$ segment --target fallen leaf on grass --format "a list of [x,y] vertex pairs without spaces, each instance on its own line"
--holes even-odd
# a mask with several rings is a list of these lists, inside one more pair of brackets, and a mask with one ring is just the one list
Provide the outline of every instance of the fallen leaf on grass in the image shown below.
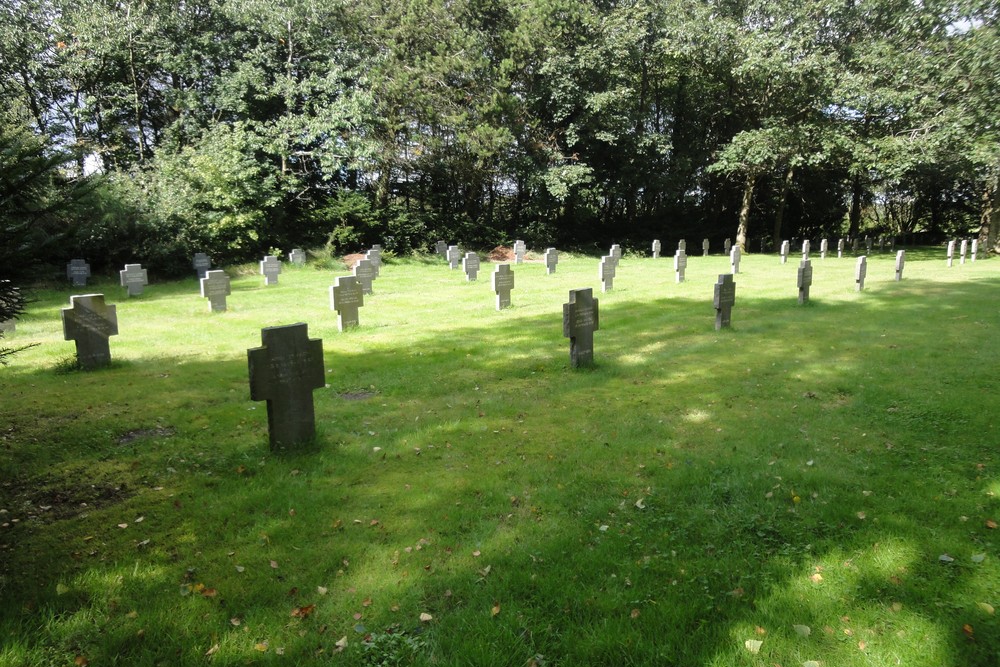
[[77,655],[73,663],[79,667],[84,667],[89,664],[89,660],[85,656],[81,655]]
[[368,607],[372,605],[372,600],[370,597],[365,599],[362,603],[363,608],[364,607]]
[[819,583],[823,581],[823,579],[822,575],[818,573],[814,573],[814,574],[810,576],[810,580],[814,583]]
[[294,608],[291,613],[291,616],[295,618],[306,618],[312,614],[315,610],[315,604]]
[[811,627],[804,625],[793,625],[793,628],[798,635],[802,637],[807,637],[811,635]]
[[635,507],[640,510],[642,510],[646,508],[646,506],[644,502],[644,498],[639,498],[635,503]]
[[630,618],[634,619],[638,618],[640,614],[640,610],[638,609],[632,609],[630,613]]
[[803,667],[820,667],[820,663],[818,661],[810,660],[803,663]]
[[204,655],[207,656],[211,656],[215,654],[220,648],[220,645],[217,643],[212,646],[212,647],[208,649]]
[[990,529],[997,529],[998,525],[996,521],[990,519],[985,522],[986,527]]
[[968,639],[973,640],[974,638],[974,631],[973,627],[969,624],[965,624],[962,628],[964,633]]
[[273,569],[277,569],[279,568],[279,564],[274,560],[270,560],[270,567]]
[[494,603],[494,604],[491,609],[491,617],[495,617],[496,616],[500,613],[501,607],[499,603]]
[[939,561],[942,562],[946,563],[950,563],[954,562],[954,558],[947,554],[943,554],[939,556]]
[[319,595],[324,596],[328,593],[328,588],[321,586],[317,586],[317,591]]
[[338,653],[342,651],[348,646],[348,640],[346,635],[339,640],[335,644]]
[[976,604],[981,610],[990,615],[993,615],[995,610],[993,606],[987,603],[980,602]]
[[266,652],[268,649],[268,641],[264,641],[255,644],[254,649],[260,652]]
[[213,598],[217,596],[217,590],[213,588],[206,588],[201,591],[201,596],[209,598]]
[[746,648],[750,653],[754,654],[758,654],[761,648],[763,642],[760,640],[752,640],[746,640],[744,644]]
[[420,614],[419,619],[422,623],[427,623],[433,620],[433,616],[430,614],[425,612]]
[[239,617],[233,617],[229,620],[232,626],[237,627],[241,625],[242,621]]
[[986,553],[982,553],[978,554],[971,555],[971,560],[975,563],[982,563],[986,557]]

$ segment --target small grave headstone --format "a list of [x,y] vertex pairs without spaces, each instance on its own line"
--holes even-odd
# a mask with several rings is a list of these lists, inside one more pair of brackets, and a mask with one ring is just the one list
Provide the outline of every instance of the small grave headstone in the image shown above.
[[780,249],[781,263],[783,264],[787,263],[788,256],[790,248],[790,244],[788,240],[783,240]]
[[446,255],[450,268],[454,270],[459,268],[461,260],[461,249],[457,246],[453,245],[448,247]]
[[654,259],[659,257],[661,249],[661,242],[658,240],[654,240],[652,243],[652,256]]
[[356,262],[353,268],[353,275],[357,280],[364,294],[373,294],[373,281],[375,277],[375,273],[372,263],[369,259],[363,259]]
[[870,237],[866,236],[865,238],[866,254],[871,255],[873,248],[873,242]]
[[90,277],[91,273],[89,264],[84,259],[73,259],[67,265],[66,269],[67,277],[73,286],[86,286],[88,278]]
[[364,291],[360,282],[355,275],[336,277],[335,284],[329,288],[330,308],[337,311],[337,324],[339,332],[348,327],[355,327],[359,325],[359,308],[364,305],[363,298]]
[[194,255],[192,265],[197,274],[199,279],[205,278],[207,272],[211,269],[212,263],[207,254],[199,252]]
[[278,284],[278,277],[281,272],[281,261],[275,256],[267,255],[260,263],[260,273],[265,277],[265,285]]
[[947,259],[947,265],[949,268],[953,266],[953,262],[954,258],[956,240],[950,240],[947,245],[946,255]]
[[599,278],[602,283],[602,292],[606,292],[613,289],[613,281],[616,274],[616,263],[612,255],[602,257],[599,267]]
[[880,236],[878,240],[879,246],[879,253],[884,252],[885,238],[884,236]]
[[682,283],[685,281],[685,274],[687,263],[687,256],[685,250],[681,249],[678,249],[675,254],[674,261],[674,267],[676,275],[676,283]]
[[444,257],[446,257],[448,249],[448,245],[444,240],[440,240],[436,242],[435,249],[435,253]]
[[703,239],[702,246],[703,256],[708,256],[709,254],[709,250],[710,246],[709,239],[705,238],[707,239]]
[[522,240],[515,240],[514,246],[515,264],[519,264],[523,263],[524,258],[526,254],[526,243]]
[[820,244],[820,249],[821,259],[826,259],[828,251],[828,241],[826,238],[822,238]]
[[227,309],[227,296],[231,294],[231,286],[230,279],[224,270],[208,270],[200,280],[200,292],[202,297],[209,299],[209,312],[225,312]]
[[142,268],[141,264],[126,264],[124,270],[120,271],[120,282],[121,286],[126,288],[128,297],[141,295],[144,287],[148,284],[147,270]]
[[619,244],[615,244],[611,246],[609,255],[613,260],[616,267],[619,264],[622,257],[622,252],[621,248]]
[[61,310],[61,315],[65,340],[75,341],[78,363],[82,369],[91,369],[107,366],[111,361],[109,337],[118,334],[118,325],[115,305],[105,305],[103,294],[89,294],[70,296],[70,307]]
[[372,263],[373,278],[379,277],[382,264],[381,253],[381,247],[375,246],[366,252],[365,258]]
[[802,242],[802,259],[809,259],[809,256],[811,248],[810,240],[807,239]]
[[740,270],[741,254],[741,250],[739,245],[734,245],[730,251],[731,269],[731,274],[739,274]]
[[837,254],[838,258],[842,258],[845,246],[845,241],[843,238],[839,238],[837,246]]
[[803,259],[800,264],[797,274],[798,300],[798,304],[806,304],[809,300],[809,293],[813,278],[813,270],[810,259]]
[[851,241],[852,252],[857,252],[859,248],[859,241],[857,238],[853,238]]
[[972,262],[975,262],[977,258],[978,248],[978,239],[973,239],[971,243],[971,251],[970,258]]
[[305,264],[306,260],[306,256],[303,250],[299,248],[294,248],[289,254],[289,260],[293,265],[300,266]]
[[723,274],[719,276],[718,281],[714,287],[714,306],[716,310],[715,330],[730,327],[731,319],[731,312],[735,302],[735,284],[733,274]]
[[307,323],[292,324],[261,329],[262,346],[247,350],[251,401],[267,401],[269,440],[272,449],[290,448],[307,443],[315,437],[315,419],[313,391],[325,386],[322,340],[308,338]]
[[466,276],[467,281],[471,282],[477,280],[478,272],[480,268],[480,260],[477,254],[473,252],[465,253],[463,260],[463,270]]
[[496,266],[492,275],[492,286],[493,290],[496,294],[496,309],[500,310],[511,307],[511,291],[514,287],[514,274],[509,264],[500,264]]
[[863,291],[867,270],[867,257],[863,255],[857,258],[855,275],[856,291]]
[[899,250],[896,255],[895,270],[895,281],[901,281],[903,273],[905,262],[905,250]]
[[730,255],[732,244],[730,239],[727,237],[724,241],[724,252],[726,255]]
[[678,243],[678,250],[684,250],[686,254],[686,241],[685,239],[681,239]]
[[963,265],[965,264],[968,251],[968,242],[966,239],[962,239],[960,246],[960,264]]
[[544,258],[547,271],[547,275],[555,274],[559,258],[558,250],[555,248],[548,248],[544,254]]
[[570,353],[571,367],[589,366],[593,364],[593,340],[594,332],[599,330],[599,300],[594,298],[592,288],[571,290],[569,294],[569,301],[563,305],[563,327],[564,337],[570,338]]

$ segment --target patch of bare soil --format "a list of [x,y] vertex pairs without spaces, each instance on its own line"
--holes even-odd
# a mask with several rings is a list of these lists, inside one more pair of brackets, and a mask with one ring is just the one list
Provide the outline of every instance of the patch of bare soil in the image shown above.
[[47,476],[30,480],[16,479],[4,481],[0,486],[0,524],[14,524],[32,521],[51,522],[74,517],[86,511],[119,503],[132,496],[134,492],[124,483],[111,480],[75,480]]
[[498,246],[492,250],[489,255],[489,260],[492,262],[503,262],[514,261],[515,255],[512,248],[503,246]]
[[170,437],[176,434],[176,430],[171,427],[159,427],[151,429],[138,429],[127,432],[118,438],[118,444],[122,445],[131,443],[142,438],[155,437]]
[[363,254],[353,253],[355,254],[351,254],[345,255],[342,259],[343,262],[348,269],[353,269],[354,267],[360,260],[365,259],[365,255]]

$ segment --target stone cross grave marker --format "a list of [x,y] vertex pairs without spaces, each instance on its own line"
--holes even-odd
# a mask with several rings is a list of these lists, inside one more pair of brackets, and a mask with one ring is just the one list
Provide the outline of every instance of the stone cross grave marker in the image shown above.
[[674,258],[674,267],[676,275],[676,283],[683,283],[685,280],[685,275],[688,259],[685,250],[679,248],[676,252]]
[[622,257],[622,252],[621,248],[619,244],[613,244],[610,249],[609,255],[612,259],[616,267],[619,264]]
[[599,267],[599,278],[602,283],[602,292],[606,292],[613,289],[613,280],[616,274],[616,263],[612,255],[602,257]]
[[373,294],[373,281],[375,277],[374,269],[371,261],[367,259],[363,259],[356,262],[353,268],[353,275],[357,280],[361,289],[364,294]]
[[293,264],[299,266],[304,265],[306,261],[306,256],[303,250],[299,248],[294,248],[289,254],[289,261]]
[[331,309],[336,310],[338,330],[343,332],[346,327],[356,327],[359,323],[358,308],[364,305],[363,298],[364,291],[356,275],[336,277],[335,284],[329,288],[330,302]]
[[118,325],[115,305],[105,305],[103,294],[89,294],[70,296],[70,307],[61,310],[61,315],[65,340],[74,340],[78,362],[81,368],[89,370],[109,365],[111,360],[109,341],[109,337],[118,334]]
[[954,258],[956,240],[950,240],[947,245],[946,255],[947,259],[947,265],[949,268],[953,266],[953,262]]
[[322,340],[308,338],[307,323],[262,328],[261,333],[262,347],[247,349],[251,401],[267,401],[269,437],[271,449],[290,448],[310,442],[315,436],[314,390],[325,386]]
[[730,239],[726,238],[724,241],[724,254],[729,255],[731,251],[732,244]]
[[879,249],[879,253],[884,252],[885,237],[881,235],[878,239]]
[[140,264],[126,264],[124,270],[120,271],[120,285],[126,288],[128,297],[141,295],[143,291],[144,286],[148,284],[147,270],[143,269]]
[[500,264],[496,266],[492,275],[492,286],[493,290],[496,294],[496,309],[500,310],[511,307],[511,291],[514,287],[514,274],[509,264]]
[[558,250],[555,248],[549,248],[545,251],[544,258],[548,276],[555,273],[559,258]]
[[593,342],[594,332],[599,329],[599,300],[593,298],[593,292],[591,288],[573,290],[569,291],[569,301],[563,305],[563,327],[564,337],[570,338],[570,353],[571,367],[589,366],[593,364]]
[[809,300],[809,293],[813,278],[813,270],[810,259],[803,259],[800,264],[797,274],[798,300],[798,304],[806,304]]
[[458,268],[461,261],[461,249],[457,246],[453,245],[448,247],[446,257],[449,263],[450,268],[454,270]]
[[838,258],[842,258],[844,250],[845,245],[845,241],[843,238],[839,238],[837,246],[837,254]]
[[652,243],[652,256],[654,259],[659,257],[661,249],[661,242],[658,240],[654,240]]
[[209,312],[225,312],[227,309],[227,296],[231,294],[231,286],[230,279],[224,270],[208,270],[200,280],[200,292],[202,297],[209,299]]
[[866,236],[865,238],[866,254],[870,255],[872,252],[873,246],[873,242],[871,238]]
[[731,274],[739,274],[740,270],[741,250],[739,245],[734,245],[730,251],[731,269]]
[[960,264],[963,265],[965,264],[968,251],[968,243],[967,239],[962,239],[960,246]]
[[905,262],[905,250],[899,250],[897,253],[895,265],[895,281],[901,281]]
[[809,254],[811,249],[811,245],[810,240],[807,239],[802,242],[802,259],[809,259]]
[[373,274],[373,278],[379,277],[382,264],[381,255],[381,247],[374,247],[366,252],[365,259],[371,262]]
[[714,306],[716,310],[715,330],[730,327],[731,319],[731,312],[735,302],[735,285],[733,274],[723,274],[719,276],[718,281],[714,287]]
[[515,240],[514,246],[515,264],[522,264],[526,253],[526,246],[523,240]]
[[710,246],[709,239],[705,238],[707,239],[703,239],[702,246],[703,256],[708,256],[709,254],[709,250]]
[[478,272],[480,268],[480,260],[477,254],[473,252],[466,253],[462,261],[463,265],[463,270],[466,276],[467,281],[471,282],[477,280]]
[[212,263],[207,254],[199,252],[194,255],[192,265],[197,274],[199,279],[204,278],[207,272],[211,269]]
[[781,263],[783,264],[787,263],[787,260],[790,248],[790,244],[788,240],[784,240],[781,244],[780,249]]
[[821,239],[820,248],[821,259],[825,260],[828,252],[828,240],[825,238]]
[[0,332],[11,333],[15,332],[16,328],[16,320],[12,319],[8,319],[10,320],[0,321]]
[[971,243],[971,251],[970,258],[972,262],[976,261],[978,250],[978,239],[973,239]]
[[867,257],[863,255],[857,258],[855,275],[856,291],[863,291],[867,270]]
[[260,273],[265,277],[265,285],[278,284],[278,276],[281,272],[281,262],[276,256],[267,255],[260,263]]
[[448,244],[442,240],[436,241],[435,249],[435,253],[444,257],[446,257],[448,248]]
[[73,286],[86,286],[88,278],[90,277],[91,273],[89,264],[84,259],[73,259],[67,265],[66,269],[67,277]]
[[684,250],[686,254],[686,239],[682,239],[678,241],[678,250]]

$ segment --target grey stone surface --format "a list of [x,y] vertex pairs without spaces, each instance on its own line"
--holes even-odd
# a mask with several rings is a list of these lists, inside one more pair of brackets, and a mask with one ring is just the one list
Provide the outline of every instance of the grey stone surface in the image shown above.
[[674,261],[675,278],[677,283],[683,283],[685,280],[685,275],[688,259],[685,250],[679,249],[675,252]]
[[570,290],[568,303],[563,304],[563,336],[570,339],[570,359],[572,367],[591,366],[594,361],[594,332],[599,329],[599,301],[593,297],[593,292],[591,288]]
[[947,259],[947,266],[952,268],[954,259],[956,240],[950,240],[947,245],[946,255]]
[[511,306],[511,292],[514,287],[514,274],[509,264],[498,264],[495,268],[492,274],[492,288],[496,295],[496,309],[501,310]]
[[364,294],[373,294],[373,283],[375,276],[374,268],[370,259],[363,259],[356,262],[352,271],[359,284],[361,289]]
[[268,255],[264,257],[260,264],[260,273],[265,277],[265,285],[278,284],[278,277],[282,270],[281,263],[279,259],[275,256]]
[[856,291],[863,291],[867,272],[867,256],[863,255],[857,258],[855,275]]
[[373,274],[373,279],[379,277],[382,264],[381,251],[381,247],[373,247],[367,251],[364,258],[371,263]]
[[227,296],[231,294],[231,286],[230,279],[224,270],[208,270],[200,280],[200,290],[201,296],[209,300],[209,312],[225,312],[227,309]]
[[963,239],[960,244],[960,264],[963,265],[965,264],[968,252],[968,241],[965,239]]
[[724,241],[724,253],[725,255],[729,255],[731,251],[732,245],[732,241],[728,238],[727,237]]
[[548,275],[554,274],[559,260],[559,254],[557,248],[548,248],[545,252],[544,259]]
[[454,270],[459,268],[461,261],[461,255],[462,257],[461,249],[457,246],[453,245],[448,247],[446,255],[450,268]]
[[903,272],[905,263],[905,250],[899,250],[897,252],[895,264],[895,281],[901,281],[903,276]]
[[118,334],[118,325],[115,306],[105,304],[103,293],[70,296],[70,307],[61,310],[64,338],[75,342],[78,362],[81,368],[92,369],[107,366],[111,360],[109,337]]
[[780,249],[781,263],[783,264],[787,263],[788,256],[790,248],[790,242],[787,240],[783,240],[781,244]]
[[811,241],[807,239],[802,242],[802,259],[809,259],[811,248]]
[[339,331],[344,331],[345,328],[359,326],[359,308],[364,305],[363,295],[364,291],[362,285],[355,275],[336,277],[335,284],[329,288],[330,304],[331,308],[337,312],[337,323]]
[[702,246],[703,256],[708,256],[709,254],[710,244],[709,239],[705,238],[707,239],[703,239]]
[[516,240],[514,244],[513,249],[515,257],[515,264],[519,264],[523,263],[524,258],[526,254],[526,246],[524,241],[520,240]]
[[810,259],[803,259],[800,264],[797,273],[798,299],[798,304],[806,304],[809,300],[809,294],[811,285],[813,281],[813,270]]
[[73,259],[67,265],[66,270],[67,278],[73,286],[86,286],[88,279],[91,275],[90,265],[83,259]]
[[262,346],[247,350],[251,400],[266,401],[270,444],[272,449],[291,449],[308,443],[315,438],[315,419],[313,391],[325,385],[322,340],[309,338],[306,323],[292,324],[261,329]]
[[147,270],[142,268],[141,264],[126,264],[124,270],[120,271],[120,282],[121,286],[125,287],[129,297],[141,295],[145,286],[148,284]]
[[480,271],[480,259],[477,254],[473,252],[470,252],[465,254],[462,261],[463,265],[463,269],[467,281],[471,282],[477,280],[479,269]]
[[859,241],[856,237],[851,240],[851,244],[852,252],[857,252],[859,248]]
[[446,257],[448,248],[448,244],[442,240],[436,241],[435,250],[436,254]]
[[306,256],[304,251],[299,248],[294,248],[289,254],[289,261],[294,265],[300,266],[305,264],[306,260]]
[[194,255],[192,265],[197,274],[199,279],[204,278],[206,273],[211,270],[212,264],[211,259],[207,254],[199,252]]
[[971,251],[970,258],[972,262],[976,262],[978,251],[978,239],[973,239],[971,243]]
[[742,252],[741,251],[740,246],[736,245],[731,248],[730,255],[731,273],[735,275],[740,273],[740,265]]
[[845,241],[843,238],[839,238],[837,246],[837,254],[838,258],[842,258],[845,247]]
[[684,250],[686,254],[686,239],[682,239],[678,241],[678,250]]
[[602,284],[602,292],[606,292],[613,289],[613,281],[616,274],[617,263],[612,255],[602,257],[599,266],[599,278]]
[[15,332],[16,328],[16,320],[12,319],[0,321],[0,332],[11,333]]
[[652,243],[652,258],[659,258],[661,250],[661,242],[658,240],[654,240]]
[[718,281],[714,287],[714,305],[716,312],[715,329],[727,328],[731,326],[731,315],[732,309],[735,303],[735,284],[733,274],[723,274],[719,276]]
[[828,241],[826,238],[822,238],[820,245],[820,251],[821,259],[826,259],[828,252]]
[[622,257],[622,250],[619,244],[612,245],[610,250],[609,255],[613,260],[616,266],[619,264]]

